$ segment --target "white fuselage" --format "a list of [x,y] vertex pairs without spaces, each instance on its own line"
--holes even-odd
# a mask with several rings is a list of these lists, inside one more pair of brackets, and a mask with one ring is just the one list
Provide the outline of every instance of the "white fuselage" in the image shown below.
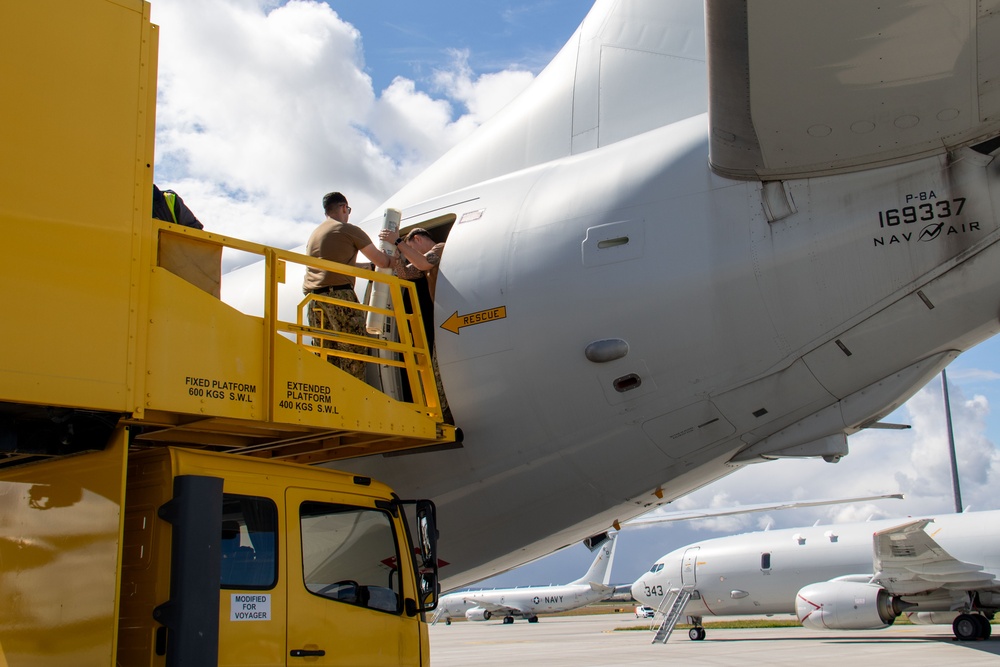
[[[391,484],[404,497],[432,497],[440,515],[443,590],[457,589],[596,534],[763,457],[817,455],[835,460],[846,451],[845,436],[891,412],[958,354],[1000,330],[1000,252],[996,202],[1000,202],[1000,165],[968,146],[903,162],[891,138],[903,130],[888,122],[884,155],[881,134],[849,133],[855,162],[837,174],[769,181],[727,179],[709,168],[710,143],[726,133],[709,133],[704,18],[700,0],[599,2],[574,37],[525,93],[359,224],[375,237],[386,206],[402,211],[401,227],[451,225],[439,269],[434,310],[437,355],[445,393],[464,441],[460,448],[337,463]],[[815,149],[837,145],[805,131],[828,116],[826,108],[812,104],[787,129]],[[836,44],[839,57],[868,55],[869,39]],[[758,143],[773,164],[792,152],[763,138]],[[821,62],[801,75],[837,89]],[[907,78],[903,60],[893,91],[928,77]],[[948,81],[977,82],[975,73],[957,72]],[[452,332],[440,327],[454,315],[464,324]],[[939,101],[927,100],[929,128]],[[773,68],[750,73],[772,81]]]
[[[653,567],[633,583],[632,595],[642,603],[658,609],[671,590],[687,585],[699,593],[687,603],[684,614],[693,616],[774,614],[795,613],[795,598],[800,589],[813,584],[851,575],[859,575],[859,579],[873,576],[873,534],[906,523],[910,519],[887,519],[878,521],[766,531],[707,540],[678,549],[657,560]],[[993,529],[1000,521],[1000,511],[938,516],[927,528],[928,534],[950,554],[961,561],[984,565],[984,571],[997,576],[1000,572],[1000,538]],[[906,598],[917,611],[936,611],[935,603],[950,604],[947,598],[936,596],[930,599]]]
[[[356,468],[386,481],[408,496],[431,496],[440,508],[443,558],[457,567],[442,572],[446,589],[482,578],[607,528],[615,519],[627,520],[661,501],[652,492],[662,487],[664,502],[734,470],[728,460],[749,442],[760,441],[878,382],[880,393],[837,426],[841,430],[888,412],[950,362],[949,351],[966,349],[996,332],[1000,281],[995,202],[999,197],[997,167],[937,157],[867,172],[786,183],[799,213],[769,223],[762,210],[761,183],[727,180],[708,170],[706,120],[700,116],[615,145],[517,173],[403,210],[405,225],[453,211],[458,219],[473,210],[478,219],[452,227],[438,280],[434,321],[439,325],[452,314],[504,311],[505,316],[436,337],[444,389],[465,439],[462,449],[362,462]],[[934,219],[885,228],[879,218],[923,195]],[[612,338],[628,342],[628,356],[604,363],[589,362],[584,351],[592,342]],[[838,406],[828,413],[839,419],[848,411]],[[805,432],[801,443],[826,434]]]
[[573,584],[558,586],[546,586],[457,592],[443,596],[439,604],[442,609],[441,618],[465,618],[468,610],[478,607],[488,609],[494,606],[509,606],[523,611],[518,612],[508,611],[497,611],[490,614],[490,618],[499,619],[507,615],[525,617],[573,610],[600,601],[609,594],[607,589],[596,589],[586,584]]

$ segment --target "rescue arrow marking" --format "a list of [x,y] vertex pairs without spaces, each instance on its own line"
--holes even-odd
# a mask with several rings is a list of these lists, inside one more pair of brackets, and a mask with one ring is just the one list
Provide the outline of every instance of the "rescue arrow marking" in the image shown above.
[[466,327],[506,318],[506,306],[501,306],[476,312],[466,315],[459,315],[457,310],[439,327],[457,335],[460,334],[460,329]]

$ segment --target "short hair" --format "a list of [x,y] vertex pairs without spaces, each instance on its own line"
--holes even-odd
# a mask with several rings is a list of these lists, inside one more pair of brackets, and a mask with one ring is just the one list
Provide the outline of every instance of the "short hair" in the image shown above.
[[433,241],[435,240],[428,231],[422,228],[414,228],[407,234],[404,240],[408,242],[408,241],[417,236],[424,236]]
[[341,192],[331,192],[326,194],[325,194],[322,201],[324,213],[328,214],[334,206],[347,203],[347,199]]

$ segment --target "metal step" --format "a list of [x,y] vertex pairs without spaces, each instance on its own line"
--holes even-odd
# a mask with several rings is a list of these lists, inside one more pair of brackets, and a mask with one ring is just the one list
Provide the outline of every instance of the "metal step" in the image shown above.
[[667,600],[671,600],[670,605],[667,611],[664,615],[663,620],[657,630],[652,643],[666,643],[683,612],[692,595],[692,589],[686,588],[682,588],[677,590],[672,599],[665,597],[664,604]]

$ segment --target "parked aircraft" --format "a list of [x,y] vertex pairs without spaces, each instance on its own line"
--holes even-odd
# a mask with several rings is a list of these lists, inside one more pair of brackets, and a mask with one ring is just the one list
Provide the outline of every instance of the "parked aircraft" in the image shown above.
[[[631,585],[610,586],[609,582],[618,532],[614,532],[607,538],[601,537],[598,542],[584,541],[592,551],[602,546],[587,573],[580,578],[564,586],[523,587],[457,592],[443,596],[433,622],[443,618],[448,622],[453,618],[465,617],[469,620],[488,620],[492,617],[503,615],[506,622],[513,622],[513,616],[526,616],[531,623],[537,621],[537,613],[551,613],[578,608],[599,600],[612,599],[632,600]],[[883,495],[850,498],[801,500],[779,503],[766,503],[725,508],[682,510],[650,513],[615,527],[616,531],[636,526],[762,511],[809,507],[893,498],[902,499],[902,494],[881,494]]]
[[514,617],[524,617],[531,623],[538,622],[538,614],[568,611],[605,599],[614,593],[615,587],[609,584],[616,543],[617,533],[612,533],[597,548],[597,554],[588,571],[581,577],[565,585],[539,586],[456,592],[441,597],[433,622],[444,619],[448,625],[453,618],[465,618],[471,621],[485,621],[501,616],[504,624],[514,623]]
[[1000,539],[990,527],[1000,520],[1000,510],[915,519],[893,519],[758,532],[713,539],[685,546],[664,556],[631,586],[634,598],[642,603],[664,611],[678,590],[686,589],[693,592],[683,611],[695,626],[688,635],[693,639],[704,639],[704,616],[796,613],[803,625],[819,629],[873,629],[886,627],[905,611],[918,622],[946,620],[959,640],[986,638],[990,635],[989,621],[1000,607]]
[[[961,352],[998,332],[1000,230],[995,202],[1000,201],[1000,62],[990,45],[1000,43],[1000,21],[976,4],[935,0],[751,2],[733,0],[599,0],[566,46],[525,92],[360,223],[374,236],[388,207],[401,210],[403,230],[419,225],[447,243],[437,283],[434,319],[441,380],[465,443],[457,448],[337,464],[385,480],[407,497],[432,497],[441,515],[442,586],[449,590],[499,573],[646,512],[751,462],[806,455],[836,461],[848,452],[846,437],[892,412]],[[240,279],[222,286],[230,303],[241,301]],[[302,299],[290,270],[286,293],[292,302]]]

